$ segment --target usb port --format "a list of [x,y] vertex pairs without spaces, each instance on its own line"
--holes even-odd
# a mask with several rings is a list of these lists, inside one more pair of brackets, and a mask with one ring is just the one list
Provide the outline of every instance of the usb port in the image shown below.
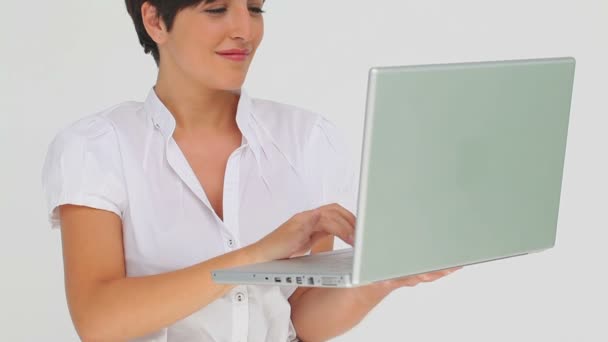
[[275,277],[275,283],[281,283],[281,278],[279,277]]

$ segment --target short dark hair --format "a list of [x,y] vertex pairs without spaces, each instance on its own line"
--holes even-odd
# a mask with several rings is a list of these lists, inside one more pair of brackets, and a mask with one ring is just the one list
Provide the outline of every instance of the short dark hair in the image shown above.
[[157,44],[154,41],[148,34],[144,26],[141,11],[142,4],[148,2],[157,9],[160,19],[162,19],[169,31],[171,30],[177,13],[183,9],[195,6],[203,2],[214,1],[212,0],[125,0],[127,10],[133,21],[139,41],[143,48],[145,53],[151,53],[157,65],[160,63],[160,55]]

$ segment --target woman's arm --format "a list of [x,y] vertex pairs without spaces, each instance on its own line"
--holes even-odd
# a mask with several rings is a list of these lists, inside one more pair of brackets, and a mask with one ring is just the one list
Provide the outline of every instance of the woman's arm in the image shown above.
[[[362,287],[337,289],[331,288],[313,288],[301,287],[296,290],[289,299],[292,310],[291,318],[298,337],[305,342],[321,342],[343,334],[361,322],[369,312],[394,290],[406,286],[415,286],[421,282],[429,282],[434,281],[458,269],[454,268],[446,270],[412,276],[376,283]],[[328,237],[318,242],[312,249],[312,254],[333,250],[333,237]]]
[[375,283],[370,285],[353,288],[344,288],[340,289],[330,288],[311,288],[293,301],[290,299],[292,310],[292,320],[298,336],[304,342],[321,342],[343,334],[355,326],[378,304],[395,289],[414,286],[422,282],[431,282],[443,277],[461,268],[455,268]]
[[[360,322],[374,306],[378,304],[389,292],[376,292],[368,290],[364,294],[362,290],[348,289],[316,288],[300,287],[290,296],[289,301],[292,308],[291,318],[299,338],[306,342],[323,341],[342,334],[349,330]],[[315,254],[333,250],[334,238],[330,236],[318,241],[312,249],[310,254]]]
[[343,334],[351,329],[356,325],[379,303],[391,292],[387,290],[384,291],[378,288],[368,287],[361,287],[357,288],[310,288],[294,300],[290,299],[292,310],[291,318],[298,337],[305,342],[321,342]]
[[163,274],[141,277],[126,277],[121,220],[117,215],[109,212],[80,206],[65,205],[60,207],[60,212],[67,301],[72,320],[79,335],[84,341],[110,341],[125,340],[157,331],[191,314],[229,292],[233,286],[216,284],[211,277],[211,270],[252,263],[258,261],[246,248],[231,252],[185,269]]
[[76,329],[81,338],[86,341],[124,340],[154,332],[184,318],[227,293],[234,286],[216,284],[211,277],[212,270],[285,258],[306,252],[320,240],[329,236],[336,236],[351,244],[355,217],[339,205],[331,204],[297,214],[257,242],[241,249],[181,270],[152,276],[138,277],[126,277],[121,220],[115,213],[80,206],[66,205],[60,207],[60,214],[64,260],[66,289],[69,309]]
[[[304,342],[324,341],[330,338],[341,335],[356,325],[390,292],[371,288],[347,289],[317,288],[299,287],[289,299],[292,309],[291,318],[299,338]],[[311,254],[333,251],[333,235],[320,241],[311,249]]]

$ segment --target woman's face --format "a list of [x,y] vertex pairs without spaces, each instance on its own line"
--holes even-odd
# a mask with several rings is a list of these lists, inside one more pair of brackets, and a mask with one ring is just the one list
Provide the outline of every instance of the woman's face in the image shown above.
[[177,14],[171,31],[166,34],[166,40],[158,47],[161,51],[160,68],[167,67],[173,72],[178,72],[195,82],[213,89],[232,90],[237,90],[241,88],[254,55],[263,37],[264,27],[262,12],[263,0],[213,0],[182,10]]

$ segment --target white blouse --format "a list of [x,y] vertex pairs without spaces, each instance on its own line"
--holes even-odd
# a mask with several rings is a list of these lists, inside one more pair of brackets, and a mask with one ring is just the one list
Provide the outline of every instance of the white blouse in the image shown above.
[[[296,213],[330,203],[338,203],[355,214],[357,187],[353,165],[343,139],[334,125],[322,116],[303,109],[266,100],[252,99],[242,90],[235,119],[243,137],[241,146],[230,155],[227,163],[223,193],[223,221],[217,216],[190,166],[172,136],[175,128],[175,119],[151,88],[145,102],[126,102],[76,121],[59,132],[49,147],[42,174],[42,181],[48,205],[48,216],[52,228],[60,228],[57,206],[70,203],[111,211],[122,218],[124,248],[127,276],[153,275],[187,267],[256,242],[286,221]],[[287,299],[297,287],[257,286],[237,286],[227,294],[186,318],[136,341],[181,341],[272,342],[297,340],[290,318],[291,307]]]

